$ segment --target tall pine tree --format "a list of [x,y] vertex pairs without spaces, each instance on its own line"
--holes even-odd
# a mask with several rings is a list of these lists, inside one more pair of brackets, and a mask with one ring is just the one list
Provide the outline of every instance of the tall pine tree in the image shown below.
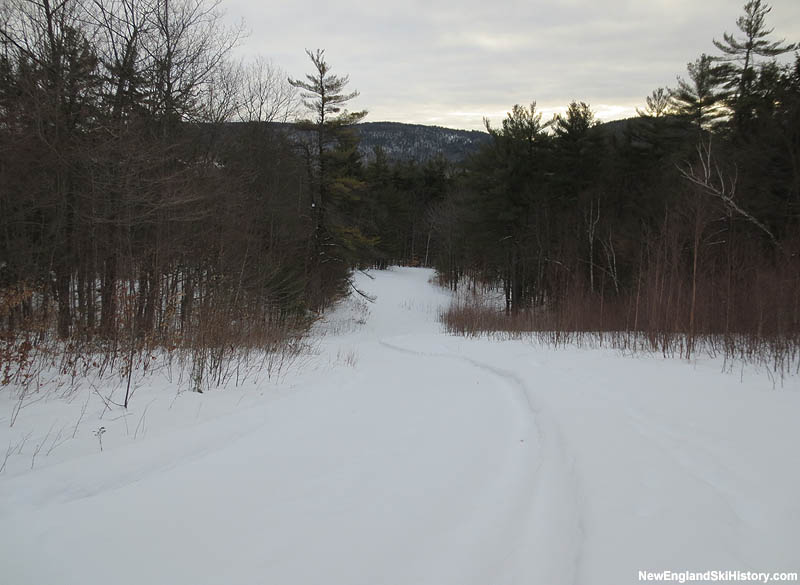
[[748,122],[752,119],[757,100],[754,95],[758,77],[757,63],[758,57],[770,59],[794,50],[795,44],[785,44],[784,40],[772,41],[768,38],[775,29],[767,28],[766,18],[772,7],[759,0],[749,0],[744,7],[744,14],[737,19],[736,23],[743,36],[738,37],[725,32],[722,41],[713,40],[714,44],[723,54],[720,60],[724,62],[725,87],[731,92],[728,101],[733,114],[735,129],[740,132],[744,131]]
[[334,290],[348,281],[348,274],[356,250],[368,247],[371,243],[352,222],[352,206],[362,185],[357,176],[353,176],[351,155],[355,149],[354,144],[357,140],[352,132],[352,127],[367,115],[366,111],[349,112],[345,105],[359,95],[359,91],[345,92],[350,77],[333,75],[323,50],[305,51],[313,64],[313,72],[300,79],[289,79],[289,83],[300,90],[303,104],[311,116],[298,122],[298,127],[312,137],[311,143],[304,144],[312,189],[312,210],[313,232],[307,267],[309,278],[309,300],[314,308],[322,309]]
[[725,99],[725,94],[719,88],[723,80],[725,68],[715,63],[715,59],[703,53],[696,61],[687,65],[689,80],[678,77],[678,88],[672,91],[672,101],[677,114],[687,118],[700,129],[711,129],[725,113],[720,102]]

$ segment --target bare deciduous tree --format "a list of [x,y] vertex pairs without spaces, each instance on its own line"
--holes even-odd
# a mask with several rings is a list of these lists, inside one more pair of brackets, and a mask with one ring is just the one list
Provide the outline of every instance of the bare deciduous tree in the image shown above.
[[296,116],[298,104],[296,88],[289,83],[284,72],[270,61],[258,56],[253,62],[240,66],[239,79],[239,95],[237,105],[237,117],[244,122],[287,122]]

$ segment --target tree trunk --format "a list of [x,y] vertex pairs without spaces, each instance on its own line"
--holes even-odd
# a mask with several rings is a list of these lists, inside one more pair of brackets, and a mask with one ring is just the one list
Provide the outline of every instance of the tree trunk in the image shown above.
[[101,289],[101,308],[100,331],[102,336],[106,338],[111,338],[114,334],[116,326],[117,309],[116,294],[117,266],[117,256],[113,254],[105,259]]
[[56,277],[56,296],[58,304],[58,317],[57,330],[59,338],[66,339],[70,337],[72,319],[71,302],[71,275],[68,270],[64,268],[60,268],[57,272]]

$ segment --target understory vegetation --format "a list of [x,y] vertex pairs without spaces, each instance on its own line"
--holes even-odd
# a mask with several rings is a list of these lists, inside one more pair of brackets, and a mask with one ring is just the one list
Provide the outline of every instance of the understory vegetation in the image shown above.
[[[131,371],[144,369],[154,357],[186,363],[194,390],[221,383],[230,369],[251,351],[291,356],[315,315],[345,289],[346,264],[332,278],[320,279],[321,263],[314,255],[321,232],[310,211],[315,196],[329,180],[315,154],[274,125],[298,116],[298,95],[282,71],[267,61],[236,63],[228,57],[241,32],[224,28],[216,3],[199,0],[69,0],[57,3],[14,0],[3,5],[0,32],[0,370],[1,382],[31,386],[47,368],[61,375],[104,371],[130,378]],[[310,122],[319,132],[328,120]],[[330,85],[329,75],[319,72],[322,84]]]
[[460,333],[541,331],[562,340],[584,332],[609,332],[620,343],[690,356],[702,348],[732,356],[768,356],[782,371],[797,365],[800,336],[800,61],[795,45],[770,40],[769,7],[758,0],[747,2],[736,33],[715,42],[720,54],[699,57],[674,89],[655,89],[638,118],[601,124],[585,102],[572,102],[565,113],[545,122],[534,104],[514,107],[499,128],[487,126],[489,141],[461,164],[429,156],[424,162],[390,160],[380,145],[362,159],[354,126],[367,114],[346,109],[359,92],[348,90],[349,76],[334,74],[323,50],[308,51],[310,74],[292,79],[269,61],[237,62],[230,57],[241,31],[223,27],[217,3],[200,0],[9,0],[0,7],[0,384],[36,388],[47,369],[69,377],[101,372],[127,379],[162,359],[182,364],[195,391],[223,383],[260,355],[274,355],[279,364],[297,355],[307,328],[336,300],[353,292],[352,270],[396,264],[433,266],[453,291],[485,286],[502,292],[500,307],[457,303],[443,318],[449,329]]
[[754,331],[719,333],[695,333],[692,337],[685,330],[669,327],[660,328],[645,326],[635,328],[630,320],[632,307],[619,303],[602,306],[579,301],[574,304],[560,303],[556,308],[542,307],[508,313],[502,308],[502,290],[493,285],[471,280],[454,299],[450,306],[440,314],[440,320],[448,333],[470,337],[486,336],[499,339],[530,339],[550,347],[572,346],[615,349],[627,354],[643,353],[660,355],[664,357],[689,359],[698,355],[724,358],[725,368],[732,368],[737,364],[751,364],[764,368],[778,379],[800,372],[800,339],[795,335]]
[[780,371],[797,370],[800,342],[800,60],[795,45],[769,39],[768,6],[752,0],[736,23],[740,32],[714,42],[721,54],[701,57],[688,65],[688,79],[678,78],[677,89],[655,89],[638,118],[598,125],[588,104],[571,102],[566,114],[545,122],[535,107],[515,106],[499,128],[487,127],[494,141],[468,164],[451,202],[435,263],[445,283],[454,289],[487,287],[502,293],[501,305],[457,302],[442,319],[450,331],[471,334],[486,332],[544,332],[539,335],[561,341],[597,332],[617,346],[647,348],[688,357],[700,350],[770,363]]

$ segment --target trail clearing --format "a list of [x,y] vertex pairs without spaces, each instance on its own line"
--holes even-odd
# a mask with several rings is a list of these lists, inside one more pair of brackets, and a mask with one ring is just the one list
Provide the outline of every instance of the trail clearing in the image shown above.
[[[397,268],[358,276],[358,287],[377,298],[372,305],[351,297],[315,327],[315,351],[279,380],[201,394],[176,393],[176,384],[155,374],[135,394],[130,413],[104,411],[91,392],[65,399],[49,396],[22,409],[10,427],[15,401],[7,388],[0,392],[0,453],[8,465],[0,477],[0,582],[10,585],[90,584],[473,585],[615,585],[638,582],[638,571],[797,571],[800,567],[800,379],[793,376],[775,384],[768,374],[742,365],[724,373],[721,361],[703,357],[691,362],[598,349],[550,349],[531,342],[457,338],[443,334],[436,317],[450,295],[430,282],[432,271]],[[58,429],[70,441],[51,441]],[[100,452],[97,430],[104,427]]]

